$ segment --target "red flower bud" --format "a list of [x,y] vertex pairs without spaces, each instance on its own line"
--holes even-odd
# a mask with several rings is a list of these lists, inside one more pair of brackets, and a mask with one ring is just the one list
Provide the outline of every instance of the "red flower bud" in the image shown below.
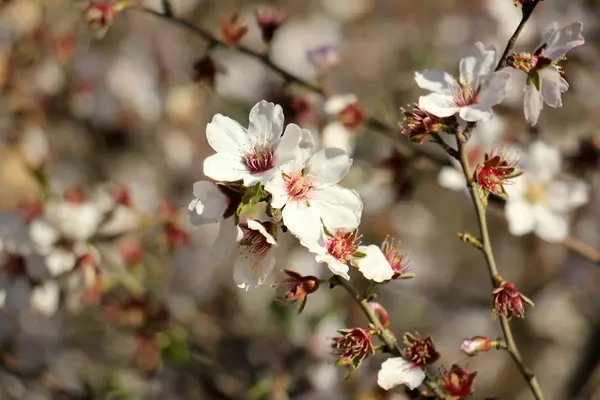
[[246,33],[248,28],[244,23],[239,22],[237,13],[228,18],[221,22],[220,31],[222,40],[229,46],[235,46],[242,38]]
[[440,118],[423,110],[416,104],[414,104],[411,111],[407,111],[403,109],[404,118],[400,125],[405,135],[413,142],[421,144],[426,140],[429,134],[436,133],[441,129],[442,125]]
[[460,350],[469,356],[474,356],[478,354],[487,352],[491,349],[492,345],[492,340],[486,337],[480,336],[475,336],[468,339],[464,339],[460,346]]
[[439,381],[440,384],[453,399],[462,399],[468,397],[473,391],[473,385],[477,372],[470,373],[467,369],[461,368],[458,364],[454,364],[449,371],[445,371]]
[[319,278],[312,276],[304,276],[297,272],[289,269],[284,269],[283,272],[289,277],[284,280],[275,284],[275,285],[280,293],[278,297],[283,303],[294,303],[298,301],[302,301],[298,312],[301,312],[305,306],[308,295],[319,289]]
[[493,310],[494,314],[504,316],[509,318],[515,316],[518,318],[523,318],[525,314],[524,304],[533,307],[534,305],[532,301],[518,291],[516,289],[513,283],[502,281],[492,290],[493,304]]
[[286,18],[283,12],[270,8],[259,8],[256,12],[256,19],[259,26],[260,27],[263,40],[267,43],[270,43],[273,38],[276,31],[285,21]]
[[370,302],[369,304],[372,310],[374,311],[378,318],[381,324],[384,328],[388,328],[390,325],[390,321],[389,316],[386,310],[379,303],[375,302]]

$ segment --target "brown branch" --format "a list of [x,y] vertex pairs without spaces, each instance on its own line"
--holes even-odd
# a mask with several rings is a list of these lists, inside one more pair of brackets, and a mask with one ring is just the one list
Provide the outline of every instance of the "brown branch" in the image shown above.
[[[361,308],[368,319],[378,330],[380,332],[379,337],[384,343],[390,353],[396,357],[402,357],[402,353],[400,349],[397,345],[397,340],[392,331],[382,326],[381,322],[369,304],[367,300],[350,282],[342,278],[338,280],[345,289],[357,303]],[[439,399],[449,400],[451,399],[438,385],[433,378],[426,376],[423,384],[433,392]]]

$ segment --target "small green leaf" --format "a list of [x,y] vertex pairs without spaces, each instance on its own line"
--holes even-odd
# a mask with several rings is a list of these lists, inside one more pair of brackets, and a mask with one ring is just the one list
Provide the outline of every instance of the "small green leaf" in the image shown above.
[[532,84],[537,90],[538,91],[540,91],[540,80],[539,76],[537,72],[533,72],[528,75],[528,82]]
[[356,251],[358,252],[353,253],[352,256],[356,258],[362,258],[366,257],[367,254],[362,252]]

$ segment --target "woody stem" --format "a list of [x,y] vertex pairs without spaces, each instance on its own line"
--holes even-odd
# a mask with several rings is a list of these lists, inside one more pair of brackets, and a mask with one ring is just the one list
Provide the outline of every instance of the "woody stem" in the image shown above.
[[[375,313],[370,306],[368,301],[350,282],[342,278],[338,279],[338,281],[358,304],[370,322],[372,324],[376,327],[379,333],[378,336],[384,343],[390,353],[397,357],[403,357],[400,349],[397,345],[397,340],[392,331],[384,327]],[[444,393],[444,392],[435,381],[432,377],[426,376],[423,384],[439,398],[445,400],[449,400],[452,398]]]

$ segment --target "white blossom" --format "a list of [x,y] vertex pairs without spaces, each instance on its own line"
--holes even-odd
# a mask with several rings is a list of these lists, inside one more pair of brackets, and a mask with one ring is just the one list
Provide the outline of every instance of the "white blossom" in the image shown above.
[[415,73],[415,79],[418,86],[434,93],[419,98],[419,107],[428,112],[439,117],[449,117],[457,113],[463,119],[467,121],[487,121],[493,116],[492,107],[500,103],[507,94],[510,72],[504,70],[500,71],[494,71],[496,59],[496,50],[492,47],[485,49],[481,43],[476,44],[479,55],[466,57],[460,60],[460,76],[458,80],[448,73],[437,70],[426,70]]
[[319,151],[307,158],[305,153],[295,160],[281,166],[264,188],[272,195],[271,204],[273,208],[282,209],[282,215],[285,226],[302,242],[307,243],[316,241],[321,233],[322,223],[335,229],[342,228],[352,229],[359,225],[363,206],[360,198],[354,190],[341,187],[338,183],[347,173],[351,165],[352,161],[343,150],[335,148],[327,148]]
[[365,257],[354,258],[354,264],[367,279],[380,283],[392,279],[394,271],[382,251],[381,248],[375,245],[370,245],[366,246],[358,246],[358,252],[365,254]]
[[272,247],[278,247],[275,236],[276,228],[272,222],[262,222],[254,220],[248,220],[246,224],[238,226],[238,244],[239,254],[234,264],[234,279],[238,287],[247,290],[253,289],[263,284],[269,274],[272,270],[275,264],[275,259],[270,251]]
[[193,184],[193,191],[194,199],[188,204],[188,214],[190,218],[190,222],[194,225],[202,225],[217,222],[223,219],[226,211],[231,201],[227,195],[225,195],[218,185],[208,181],[199,181]]
[[391,358],[382,363],[381,368],[378,373],[377,382],[379,386],[385,390],[389,390],[396,386],[404,384],[410,389],[416,389],[422,383],[425,378],[425,372],[419,367],[415,366],[410,362],[401,357],[394,357],[396,358]]
[[522,176],[514,180],[514,184],[504,186],[508,196],[505,212],[511,234],[519,236],[533,232],[542,239],[551,242],[559,242],[568,236],[571,213],[578,207],[588,202],[588,196],[589,188],[585,182],[572,178],[561,176],[561,159],[558,150],[539,140],[531,145],[527,154],[521,159],[524,172]]
[[204,160],[204,174],[215,180],[225,182],[231,182],[242,180],[245,186],[252,186],[260,182],[264,184],[273,174],[277,165],[288,162],[296,157],[303,135],[302,130],[297,125],[289,124],[283,133],[284,115],[281,107],[265,101],[261,101],[253,107],[250,113],[248,130],[237,122],[220,114],[215,115],[206,130],[208,143],[217,152]]
[[529,61],[531,69],[528,73],[528,77],[524,97],[524,112],[526,120],[532,125],[536,125],[544,102],[553,108],[562,107],[561,93],[568,91],[569,85],[562,75],[561,70],[557,63],[563,59],[568,51],[575,47],[583,45],[585,41],[582,35],[583,25],[580,21],[559,29],[556,25],[546,33]]

